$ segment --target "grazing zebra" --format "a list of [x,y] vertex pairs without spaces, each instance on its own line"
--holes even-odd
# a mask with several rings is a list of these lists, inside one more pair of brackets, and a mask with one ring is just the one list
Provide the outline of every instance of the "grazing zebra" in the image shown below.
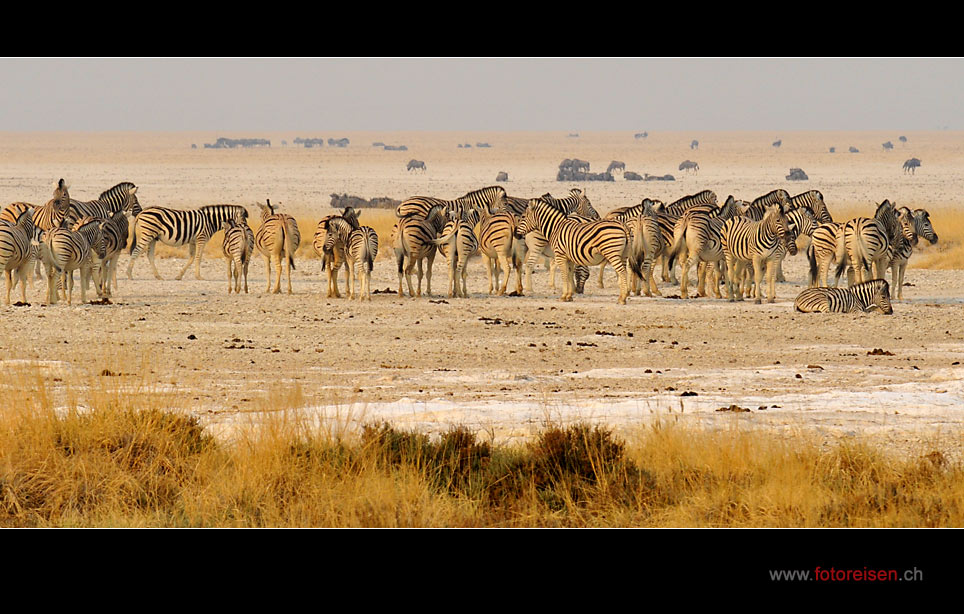
[[[356,218],[347,210],[348,218],[335,216],[325,219],[322,228],[327,234],[323,249],[324,253],[331,253],[339,247],[344,250],[348,276],[347,283],[348,299],[371,300],[370,278],[374,260],[377,256],[378,244],[377,234],[371,227],[358,225]],[[355,292],[355,280],[361,278],[359,292]]]
[[[788,237],[788,242],[795,242],[799,252],[800,246],[800,237],[806,237],[806,250],[812,241],[812,235],[818,224],[814,215],[808,208],[803,207],[795,209],[790,209],[786,210],[786,215],[789,234]],[[781,246],[782,254],[777,262],[776,281],[781,283],[787,281],[784,275],[782,267],[783,261],[787,254],[787,250],[786,246]]]
[[751,263],[754,269],[755,303],[762,303],[762,283],[765,269],[769,290],[768,302],[775,302],[775,265],[780,256],[780,243],[784,244],[791,255],[796,254],[796,244],[788,241],[788,229],[783,205],[778,202],[766,206],[762,221],[755,222],[741,216],[735,217],[726,221],[721,231],[721,240],[726,262],[727,295],[730,301],[743,300],[743,292],[741,284],[745,267]]
[[[409,295],[414,297],[422,295],[421,284],[423,276],[423,260],[426,261],[427,294],[431,297],[431,280],[432,268],[437,250],[434,240],[444,227],[446,212],[445,205],[435,205],[424,219],[415,215],[410,215],[400,218],[393,231],[392,242],[397,267],[399,283],[398,296],[404,297],[402,278],[404,274],[409,290]],[[412,272],[417,266],[418,288],[416,293],[411,280]]]
[[82,202],[70,198],[69,209],[66,216],[68,224],[72,224],[83,217],[98,217],[108,219],[117,211],[125,211],[136,217],[143,211],[136,195],[137,189],[136,185],[130,182],[122,182],[99,194],[101,195],[95,200]]
[[[525,286],[527,291],[532,292],[531,274],[537,259],[541,256],[546,258],[549,266],[550,290],[556,290],[555,277],[556,270],[554,253],[547,238],[537,229],[532,229],[524,235],[524,241],[526,248],[526,256],[524,260],[525,275],[526,279]],[[580,211],[585,218],[583,221],[589,221],[591,214],[597,215],[594,219],[598,219],[598,215],[581,189],[572,188],[569,197],[558,199],[552,197],[548,193],[542,196],[542,200],[558,210],[568,217],[580,218]],[[588,267],[580,264],[575,266],[574,276],[576,283],[576,292],[582,294],[584,285],[589,276]],[[527,199],[518,217],[524,216],[528,203]],[[515,212],[516,203],[510,208]]]
[[898,219],[894,205],[886,198],[877,208],[874,218],[858,217],[848,221],[844,228],[844,241],[850,264],[854,271],[856,283],[861,283],[870,279],[882,279],[891,258],[899,236],[903,235],[904,239],[916,245],[917,240],[912,224],[908,226]]
[[[261,211],[262,223],[255,235],[255,244],[266,261],[266,274],[268,282],[266,293],[280,293],[282,270],[283,264],[287,277],[287,288],[288,294],[292,294],[291,280],[291,270],[295,269],[294,255],[300,245],[300,233],[295,218],[286,214],[274,212],[274,207],[270,204],[270,200],[266,200],[266,204],[258,204]],[[276,281],[274,291],[271,290],[271,261],[276,263]]]
[[583,222],[569,219],[562,213],[542,199],[532,199],[525,214],[517,228],[516,236],[523,237],[531,228],[537,228],[547,237],[553,250],[556,263],[564,272],[564,289],[560,300],[571,301],[575,288],[573,263],[594,266],[607,259],[619,276],[620,292],[617,304],[625,304],[628,294],[628,279],[625,262],[631,249],[626,228],[620,222],[608,221]]
[[180,280],[193,262],[196,260],[196,278],[201,280],[200,265],[204,247],[210,238],[221,229],[226,219],[235,219],[240,222],[246,222],[248,213],[244,206],[219,204],[202,207],[196,210],[180,210],[161,207],[147,207],[135,219],[133,232],[134,238],[130,246],[131,257],[127,271],[128,279],[132,279],[133,265],[142,252],[146,251],[156,279],[162,279],[154,260],[154,252],[157,241],[176,247],[190,245],[190,258],[175,279]]
[[26,304],[26,285],[35,256],[31,243],[34,231],[31,210],[25,210],[20,212],[13,225],[4,223],[0,225],[0,268],[4,271],[6,279],[6,291],[5,304],[10,306],[10,294],[17,282],[21,284],[22,302]]
[[[902,300],[903,279],[908,262],[913,252],[916,242],[907,240],[902,232],[893,248],[893,254],[887,266],[892,269],[892,284],[896,289],[896,300]],[[906,207],[902,207],[897,210],[898,220],[903,228],[909,225],[913,228],[915,238],[922,236],[932,244],[936,243],[938,238],[929,221],[929,216],[925,210],[917,210],[924,214],[920,215]]]
[[467,265],[469,258],[479,251],[479,242],[473,230],[473,223],[463,220],[456,219],[448,221],[440,236],[433,241],[446,258],[448,263],[449,277],[449,297],[468,298],[467,285]]
[[244,280],[244,292],[248,293],[247,277],[249,264],[254,251],[255,241],[254,233],[246,222],[239,222],[233,218],[229,218],[224,223],[224,235],[222,243],[222,252],[227,261],[228,286],[229,294],[232,294],[232,285],[235,293],[240,295],[240,284],[242,275]]
[[817,190],[811,190],[794,196],[789,199],[789,208],[794,209],[802,207],[809,209],[819,223],[829,223],[834,221],[827,208],[821,192]]
[[848,289],[838,288],[811,288],[805,289],[795,298],[794,307],[796,311],[806,313],[849,313],[879,311],[885,314],[893,314],[888,282],[882,279],[876,279],[854,285]]

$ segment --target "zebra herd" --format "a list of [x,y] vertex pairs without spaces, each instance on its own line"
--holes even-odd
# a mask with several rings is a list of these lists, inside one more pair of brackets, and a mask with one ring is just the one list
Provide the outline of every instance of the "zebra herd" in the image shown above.
[[[544,195],[531,198],[510,197],[502,186],[488,186],[452,200],[417,195],[403,201],[395,210],[397,220],[390,240],[398,275],[398,296],[421,296],[423,275],[430,296],[433,261],[440,252],[447,262],[449,297],[468,297],[467,268],[472,257],[479,255],[487,267],[489,294],[506,295],[512,270],[516,275],[514,295],[532,292],[532,271],[541,259],[548,265],[551,288],[555,290],[555,271],[563,272],[562,301],[584,292],[590,266],[600,265],[599,288],[607,265],[615,270],[619,285],[618,304],[625,304],[630,294],[662,295],[653,273],[660,263],[663,281],[680,285],[680,298],[689,297],[689,272],[696,267],[697,295],[722,297],[721,283],[729,301],[741,301],[748,295],[761,304],[765,285],[768,303],[776,301],[776,281],[783,281],[782,260],[797,253],[799,241],[806,241],[810,289],[828,286],[829,266],[834,265],[834,291],[807,291],[796,301],[797,310],[890,309],[888,283],[865,285],[891,269],[897,300],[902,299],[903,274],[920,236],[937,243],[928,212],[881,202],[874,216],[835,223],[820,192],[814,189],[792,197],[780,188],[747,202],[730,195],[721,206],[710,189],[668,203],[644,197],[638,205],[618,208],[601,217],[583,190],[574,187],[566,198]],[[25,302],[30,267],[47,267],[47,303],[55,303],[61,295],[72,303],[73,270],[80,269],[82,301],[92,279],[99,297],[111,297],[118,256],[129,243],[128,280],[137,258],[145,251],[156,278],[161,279],[153,257],[157,242],[190,248],[190,257],[176,278],[180,280],[193,263],[199,280],[202,249],[216,232],[224,230],[222,251],[227,263],[228,292],[240,292],[242,277],[246,294],[248,266],[256,248],[265,259],[269,293],[279,293],[283,267],[291,294],[291,272],[301,240],[296,220],[267,202],[261,205],[261,225],[256,233],[248,226],[245,206],[220,204],[189,210],[140,206],[134,183],[122,182],[88,203],[70,199],[67,184],[61,179],[45,206],[15,202],[0,212],[0,263],[7,274],[6,303],[18,282]],[[327,297],[340,297],[338,277],[343,265],[349,299],[371,300],[370,280],[379,245],[376,231],[359,223],[360,212],[348,206],[340,215],[329,215],[318,222],[312,244],[328,280]],[[846,268],[851,291],[835,290]],[[135,219],[130,233],[128,215]]]

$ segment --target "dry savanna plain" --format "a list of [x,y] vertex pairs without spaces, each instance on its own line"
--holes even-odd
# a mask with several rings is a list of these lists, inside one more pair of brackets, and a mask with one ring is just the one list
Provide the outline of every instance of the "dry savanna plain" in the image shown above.
[[[124,252],[112,304],[43,305],[43,281],[28,289],[28,306],[0,306],[0,364],[5,372],[6,409],[39,396],[53,409],[86,408],[98,401],[133,397],[149,407],[187,412],[223,441],[282,412],[303,424],[342,434],[381,421],[435,435],[462,424],[482,440],[501,445],[522,444],[547,425],[599,424],[627,437],[656,423],[671,423],[715,433],[762,431],[783,441],[802,437],[826,449],[848,441],[869,442],[904,458],[919,458],[936,450],[959,461],[964,440],[964,132],[932,132],[892,132],[761,132],[653,133],[642,139],[629,132],[581,133],[274,133],[0,133],[0,202],[46,203],[61,176],[69,182],[71,198],[88,200],[121,181],[135,182],[140,205],[185,208],[222,203],[247,205],[253,230],[261,223],[257,204],[267,199],[298,219],[303,237],[292,276],[293,293],[268,294],[265,262],[257,252],[250,266],[247,294],[230,294],[219,232],[204,252],[199,281],[191,269],[180,282],[173,279],[187,259],[187,248],[157,247],[161,281],[153,277],[146,256],[136,260],[130,282]],[[595,268],[583,294],[562,303],[541,263],[523,296],[490,296],[482,260],[469,262],[468,299],[448,297],[444,257],[436,258],[430,296],[401,298],[391,251],[392,210],[365,209],[359,220],[378,229],[380,246],[372,277],[372,302],[326,297],[326,281],[310,243],[317,221],[330,213],[332,193],[398,199],[419,195],[451,199],[495,182],[501,170],[509,175],[503,185],[510,196],[564,195],[579,186],[601,214],[651,197],[668,203],[704,189],[749,200],[781,187],[792,195],[818,188],[836,221],[872,214],[882,200],[929,210],[939,243],[919,242],[892,314],[795,314],[792,301],[807,284],[806,255],[788,256],[775,303],[731,302],[713,297],[679,300],[680,288],[661,281],[662,297],[631,296],[626,305],[617,305],[618,284],[610,267],[600,289]],[[596,173],[616,159],[638,174],[674,174],[676,181],[557,182],[558,164],[567,157],[588,160]],[[271,148],[205,149],[217,136],[270,138]],[[350,146],[305,148],[292,143],[296,137],[350,138]],[[923,162],[914,175],[903,172],[904,161],[915,156]],[[803,168],[808,181],[786,181],[792,167]],[[405,169],[410,159],[425,161],[425,173]],[[696,173],[677,170],[687,158],[700,164]],[[407,146],[407,151],[387,151],[372,142]]]

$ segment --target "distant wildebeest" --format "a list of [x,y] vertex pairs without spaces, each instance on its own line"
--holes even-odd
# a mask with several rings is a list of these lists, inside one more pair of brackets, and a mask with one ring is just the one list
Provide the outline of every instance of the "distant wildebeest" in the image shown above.
[[652,175],[645,173],[644,180],[647,181],[675,181],[674,175],[668,174],[662,176],[658,176]]
[[802,169],[798,168],[790,168],[790,174],[786,176],[786,180],[795,181],[804,180],[808,180],[808,176],[806,174]]
[[782,139],[779,139],[772,143],[772,146],[775,148],[779,148],[782,144]]
[[698,140],[696,140],[694,139],[691,143],[690,145],[691,149],[695,149],[694,150],[698,148],[699,144]]
[[643,180],[642,176],[632,171],[626,171],[623,176],[625,180],[638,181]]
[[892,150],[895,146],[889,141],[886,142],[882,144],[882,146],[885,150]]
[[835,147],[830,147],[829,150],[830,153],[835,153]]
[[349,143],[349,139],[345,138],[337,139],[329,138],[327,142],[329,146],[342,147],[346,147]]
[[907,140],[906,136],[902,136],[904,135],[901,136],[900,135],[898,140],[902,142],[902,143],[906,145],[907,141]]
[[904,162],[903,168],[905,173],[909,171],[914,174],[917,167],[921,166],[921,161],[916,158],[912,158]]
[[576,138],[579,137],[579,134],[577,133],[570,133],[569,132],[568,137]]
[[384,148],[385,151],[407,151],[407,146],[403,145],[399,146],[389,145],[385,145]]
[[424,172],[427,170],[424,161],[412,159],[407,165],[407,170],[409,171],[416,170],[420,170]]
[[623,172],[625,171],[625,162],[617,161],[613,160],[609,165],[606,172],[611,173],[616,170]]
[[859,151],[856,147],[850,146],[849,148],[849,152],[852,153],[859,153]]
[[374,147],[385,147],[385,144],[382,142],[373,142],[372,145]]
[[566,159],[558,165],[560,170],[569,170],[577,172],[588,172],[590,169],[590,162],[578,159]]
[[644,139],[648,137],[648,132],[643,132],[641,133],[636,133],[634,136],[635,139]]
[[509,180],[508,175],[505,171],[501,171],[497,174],[496,181],[499,182],[506,182]]
[[689,160],[685,160],[678,166],[680,171],[692,170],[693,172],[697,172],[699,169],[698,163]]
[[485,142],[479,142],[481,143],[476,143],[476,147],[479,148],[490,148],[491,146],[489,143]]
[[192,144],[191,147],[193,149],[197,149],[197,145],[196,144]]

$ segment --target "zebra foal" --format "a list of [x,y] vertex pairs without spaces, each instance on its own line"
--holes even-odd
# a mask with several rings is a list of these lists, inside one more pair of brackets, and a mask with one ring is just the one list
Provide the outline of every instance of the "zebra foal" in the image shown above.
[[228,287],[229,295],[232,291],[232,286],[235,293],[240,295],[240,284],[242,275],[244,280],[244,292],[248,293],[247,273],[250,262],[254,250],[255,240],[254,233],[246,223],[238,221],[232,218],[224,221],[224,235],[222,243],[222,252],[227,261]]

